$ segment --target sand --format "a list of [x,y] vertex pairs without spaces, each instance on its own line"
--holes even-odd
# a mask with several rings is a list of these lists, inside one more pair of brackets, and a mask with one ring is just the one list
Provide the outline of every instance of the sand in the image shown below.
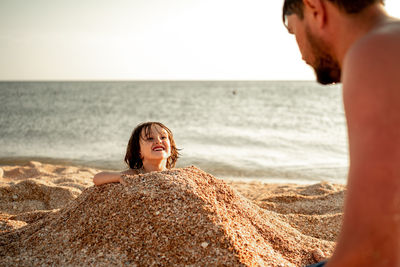
[[25,166],[3,166],[0,170],[0,266],[50,265],[55,266],[160,266],[168,265],[185,266],[302,266],[316,262],[331,255],[340,227],[345,186],[326,183],[319,183],[308,187],[291,184],[269,184],[226,181],[217,178],[193,166],[156,173],[151,173],[125,177],[126,185],[116,184],[93,186],[92,178],[97,169],[53,165],[31,162]]

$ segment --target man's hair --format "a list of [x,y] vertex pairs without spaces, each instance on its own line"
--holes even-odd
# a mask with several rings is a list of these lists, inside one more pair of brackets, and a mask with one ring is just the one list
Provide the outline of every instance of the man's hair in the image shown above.
[[171,156],[167,160],[166,168],[169,169],[175,167],[176,162],[179,157],[179,153],[174,140],[173,135],[170,129],[163,124],[159,122],[145,122],[136,126],[131,135],[130,139],[128,143],[125,157],[125,161],[131,169],[138,169],[142,167],[143,163],[140,154],[140,140],[143,136],[148,138],[150,135],[152,125],[157,125],[164,129],[168,133],[168,137],[170,141],[171,149]]
[[[335,5],[346,13],[350,14],[354,14],[359,12],[371,5],[376,3],[380,3],[384,4],[384,0],[327,0]],[[290,15],[295,14],[301,19],[304,17],[303,10],[304,7],[303,0],[285,0],[283,7],[283,18],[284,24],[286,21],[286,16]]]

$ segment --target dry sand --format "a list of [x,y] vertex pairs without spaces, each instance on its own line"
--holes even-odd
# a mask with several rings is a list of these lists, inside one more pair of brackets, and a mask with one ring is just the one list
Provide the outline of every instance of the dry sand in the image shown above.
[[0,170],[0,266],[54,265],[59,266],[139,266],[160,265],[193,266],[302,266],[313,263],[331,255],[341,223],[343,201],[345,190],[344,186],[324,183],[308,186],[235,182],[221,180],[194,167],[125,177],[126,185],[114,184],[92,187],[92,175],[100,170],[95,169],[53,165],[31,162],[26,166],[3,166]]

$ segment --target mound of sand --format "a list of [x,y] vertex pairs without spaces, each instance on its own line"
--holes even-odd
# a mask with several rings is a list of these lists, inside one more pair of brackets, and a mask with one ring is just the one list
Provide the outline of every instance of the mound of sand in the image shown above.
[[[24,222],[25,226],[0,234],[0,261],[7,266],[36,265],[115,265],[122,266],[177,265],[212,266],[216,265],[239,266],[300,266],[316,262],[313,253],[319,250],[326,255],[330,255],[334,246],[334,242],[319,239],[303,234],[289,222],[291,214],[281,214],[271,210],[262,209],[244,197],[224,182],[194,167],[133,176],[125,178],[127,185],[113,184],[87,188],[75,199],[59,210],[26,213],[4,218],[7,222]],[[279,201],[275,198],[267,198],[268,202]]]
[[19,214],[23,212],[30,212],[40,210],[49,210],[62,208],[68,203],[76,198],[87,187],[93,185],[92,180],[93,175],[99,171],[93,169],[87,168],[69,167],[56,165],[44,164],[32,161],[26,166],[6,166],[1,169],[0,184],[0,212],[8,214]]

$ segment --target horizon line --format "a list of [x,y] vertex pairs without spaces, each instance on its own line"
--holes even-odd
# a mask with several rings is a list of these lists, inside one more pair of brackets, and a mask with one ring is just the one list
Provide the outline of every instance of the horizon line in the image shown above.
[[277,81],[289,81],[312,82],[317,80],[295,79],[289,79],[285,80],[281,79],[73,79],[69,80],[65,79],[66,80],[60,79],[43,79],[21,80],[0,80],[0,84],[2,82],[254,82]]

